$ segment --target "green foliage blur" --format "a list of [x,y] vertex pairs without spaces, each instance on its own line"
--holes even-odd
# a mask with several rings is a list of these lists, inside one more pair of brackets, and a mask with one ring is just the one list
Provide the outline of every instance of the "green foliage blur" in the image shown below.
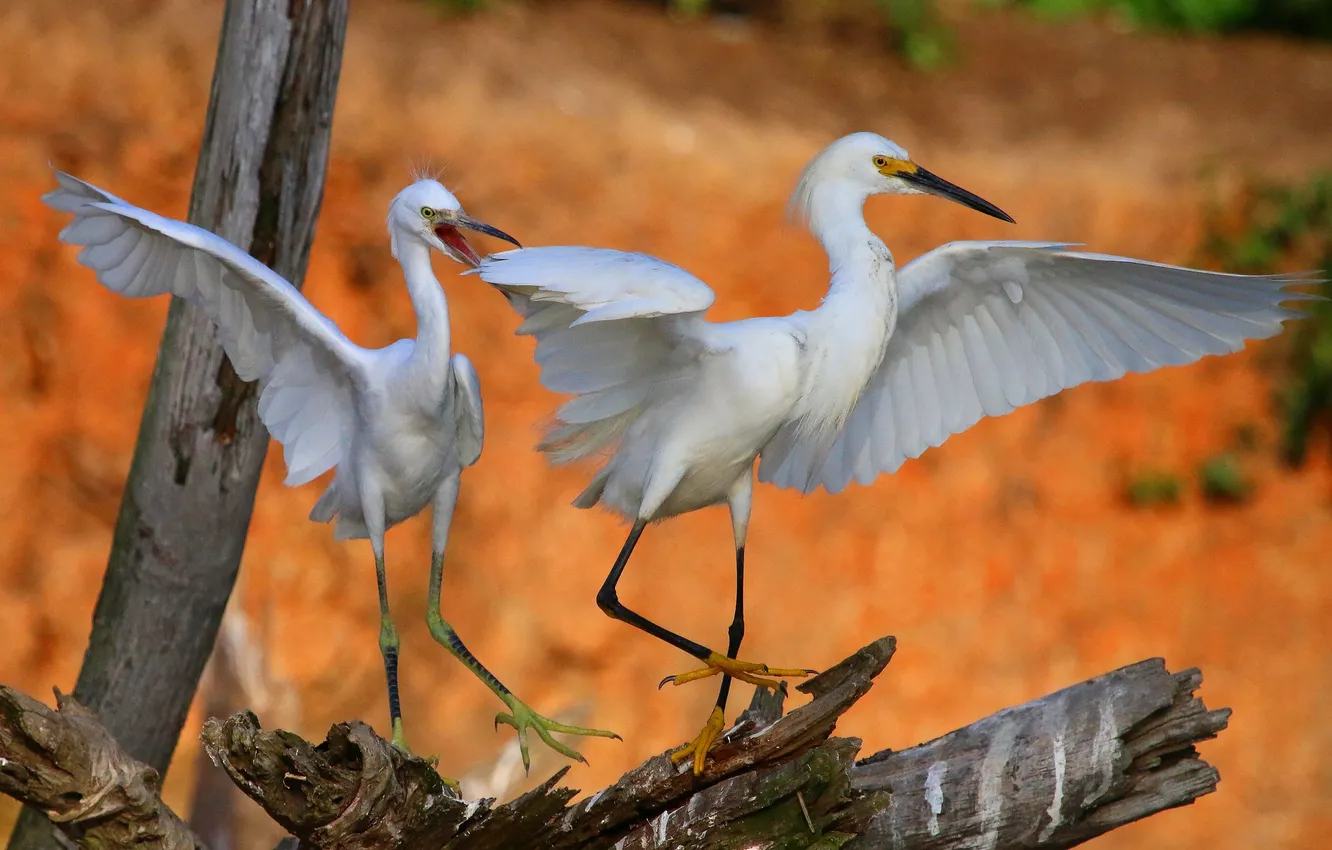
[[[1046,17],[1062,18],[1087,15],[1114,15],[1129,26],[1197,32],[1269,31],[1313,39],[1332,40],[1332,0],[969,0],[976,8],[1016,7]],[[877,11],[887,32],[888,47],[901,54],[912,66],[927,70],[945,66],[954,56],[953,32],[938,14],[938,0],[626,0],[656,6],[688,18],[718,12],[780,20],[798,7],[800,21]],[[451,12],[475,12],[502,0],[427,0]]]
[[771,19],[780,19],[792,11],[790,7],[800,4],[806,4],[799,17],[802,21],[817,17],[831,19],[841,15],[873,10],[877,10],[887,31],[889,46],[901,54],[913,66],[924,69],[933,69],[945,65],[952,57],[953,40],[951,30],[939,20],[935,0],[715,0],[664,0],[672,10],[685,16],[698,16],[714,11],[765,16]]
[[489,5],[488,0],[427,0],[433,5],[443,8],[447,11],[465,13],[479,11]]
[[1268,273],[1290,265],[1290,257],[1313,257],[1323,281],[1316,290],[1328,300],[1311,301],[1305,306],[1311,318],[1294,323],[1290,333],[1290,374],[1278,393],[1283,422],[1282,453],[1286,462],[1296,467],[1306,458],[1308,438],[1313,428],[1332,417],[1332,172],[1317,174],[1304,183],[1292,186],[1274,185],[1262,186],[1244,201],[1239,212],[1240,225],[1227,224],[1219,209],[1213,215],[1203,252],[1227,270],[1245,273]]
[[935,69],[947,64],[953,56],[953,42],[951,30],[939,21],[935,6],[935,0],[875,0],[890,29],[893,44],[913,66],[924,69]]
[[1253,486],[1238,458],[1232,453],[1223,453],[1207,459],[1200,466],[1198,471],[1200,487],[1204,498],[1213,503],[1236,503],[1244,501],[1252,494]]
[[1316,39],[1332,39],[1332,0],[984,0],[989,5],[1015,5],[1050,17],[1067,17],[1088,14],[1114,13],[1131,26],[1201,32],[1269,31]]
[[1144,507],[1176,504],[1181,500],[1182,486],[1180,479],[1174,474],[1168,471],[1150,470],[1139,474],[1127,482],[1125,488],[1125,496],[1130,504],[1136,507]]

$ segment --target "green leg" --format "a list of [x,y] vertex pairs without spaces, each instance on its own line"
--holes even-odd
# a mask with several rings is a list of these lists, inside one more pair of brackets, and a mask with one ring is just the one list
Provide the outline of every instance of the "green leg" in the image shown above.
[[381,618],[379,645],[385,668],[387,682],[390,716],[393,733],[392,742],[397,746],[405,750],[409,750],[403,731],[398,676],[399,638],[389,610],[387,594],[385,565],[382,553],[376,553],[375,561]]
[[464,644],[458,634],[440,615],[443,552],[434,552],[432,562],[427,620],[431,636],[474,673],[509,709],[509,713],[501,713],[496,716],[496,726],[502,723],[511,726],[517,731],[520,750],[525,770],[530,769],[530,758],[526,734],[528,729],[533,729],[544,743],[566,757],[586,764],[586,759],[578,752],[554,739],[551,732],[620,739],[619,735],[608,731],[563,724],[540,715],[519,699],[484,666]]
[[511,726],[516,730],[525,771],[531,767],[526,733],[532,728],[544,743],[567,758],[587,763],[581,754],[552,738],[552,732],[620,739],[619,735],[608,731],[562,724],[538,714],[520,700],[489,671],[465,646],[455,630],[441,616],[441,602],[444,550],[458,492],[458,478],[454,475],[442,484],[433,506],[434,535],[427,615],[427,623],[432,637],[467,667],[509,708],[509,712],[497,714],[495,721],[497,726],[501,723]]
[[[367,512],[372,533],[371,540],[374,553],[381,618],[379,644],[384,663],[387,681],[393,744],[405,752],[411,752],[405,737],[401,711],[398,675],[399,641],[397,631],[389,610],[383,547],[382,514]],[[460,791],[457,781],[443,776],[441,780],[456,792]],[[438,760],[432,757],[427,760],[433,763]]]

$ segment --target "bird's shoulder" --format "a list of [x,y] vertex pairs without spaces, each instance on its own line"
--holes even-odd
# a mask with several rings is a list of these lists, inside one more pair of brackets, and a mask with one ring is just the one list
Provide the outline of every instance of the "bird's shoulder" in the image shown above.
[[776,354],[786,349],[796,352],[804,351],[808,343],[808,332],[803,322],[787,317],[753,317],[728,322],[714,323],[698,320],[699,325],[707,325],[706,329],[697,333],[698,337],[706,342],[710,353],[716,354],[755,353],[767,353]]

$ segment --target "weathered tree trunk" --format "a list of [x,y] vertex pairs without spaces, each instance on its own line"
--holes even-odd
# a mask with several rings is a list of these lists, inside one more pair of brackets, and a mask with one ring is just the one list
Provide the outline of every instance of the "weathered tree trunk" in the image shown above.
[[[116,527],[112,549],[75,697],[94,711],[128,754],[162,772],[166,769],[213,642],[239,566],[269,435],[256,417],[254,388],[237,378],[204,314],[173,298]],[[303,280],[323,191],[333,108],[346,29],[347,0],[228,0],[188,220],[237,244],[299,286]],[[11,839],[10,850],[34,850],[54,846],[45,816],[25,811]],[[132,200],[132,186],[115,191]]]
[[[264,732],[249,711],[206,723],[202,740],[209,756],[307,850],[602,850],[737,850],[741,848],[898,848],[920,850],[985,847],[1066,848],[1159,811],[1187,804],[1215,790],[1219,775],[1193,748],[1226,727],[1229,709],[1209,711],[1193,694],[1202,680],[1196,669],[1172,675],[1160,659],[1144,661],[1002,712],[932,741],[900,752],[884,751],[858,761],[859,740],[829,738],[838,717],[866,692],[894,653],[894,640],[885,637],[800,687],[815,699],[782,717],[782,698],[761,692],[718,747],[701,778],[661,754],[602,790],[570,806],[575,790],[557,786],[563,771],[535,790],[499,807],[491,800],[461,801],[447,788],[431,765],[388,744],[362,722],[338,723],[319,747],[287,732]],[[58,812],[66,834],[79,838],[82,823],[68,816],[70,804],[99,789],[116,800],[137,769],[106,736],[79,743],[86,714],[64,700],[59,714],[0,686],[0,790]],[[151,825],[141,850],[187,847],[143,806],[108,815]]]

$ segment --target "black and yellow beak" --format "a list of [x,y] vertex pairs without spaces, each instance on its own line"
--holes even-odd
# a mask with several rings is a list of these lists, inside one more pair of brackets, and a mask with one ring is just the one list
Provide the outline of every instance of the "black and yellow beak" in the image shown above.
[[1010,223],[1015,223],[1014,219],[995,205],[911,162],[902,160],[889,160],[887,165],[880,168],[881,173],[898,178],[915,189],[950,200],[977,211]]

